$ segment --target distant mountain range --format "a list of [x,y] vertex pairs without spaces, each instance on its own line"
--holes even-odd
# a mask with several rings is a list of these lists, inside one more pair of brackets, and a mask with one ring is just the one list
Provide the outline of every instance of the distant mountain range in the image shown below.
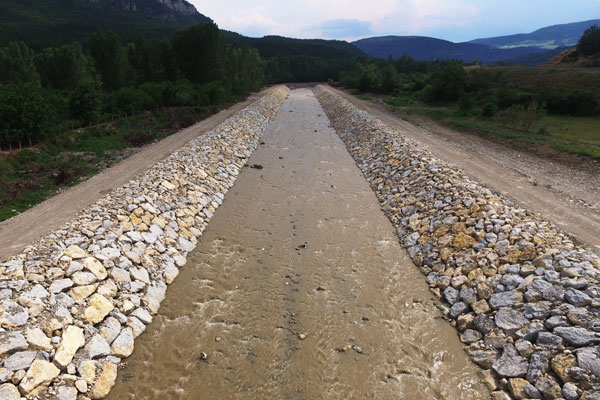
[[535,47],[547,49],[554,49],[560,47],[567,47],[576,45],[584,32],[589,27],[595,24],[600,26],[600,19],[595,19],[582,22],[556,25],[545,27],[528,34],[518,34],[505,36],[477,39],[470,41],[472,43],[487,45],[492,47],[505,49],[519,47]]
[[0,0],[0,45],[4,45],[10,41],[21,40],[36,48],[76,41],[86,42],[92,33],[101,29],[110,29],[120,34],[126,42],[134,39],[141,34],[148,36],[166,36],[181,28],[203,22],[209,22],[211,19],[199,13],[194,6],[184,0]]
[[417,36],[387,36],[362,39],[351,43],[372,57],[383,58],[390,57],[397,58],[407,55],[418,60],[433,60],[456,59],[470,62],[476,59],[488,64],[496,63],[502,61],[527,65],[536,65],[554,56],[566,48],[576,45],[583,32],[590,26],[596,24],[600,25],[600,20],[592,20],[583,22],[550,26],[535,31],[531,33],[480,39],[462,43],[454,43],[449,41],[427,37]]

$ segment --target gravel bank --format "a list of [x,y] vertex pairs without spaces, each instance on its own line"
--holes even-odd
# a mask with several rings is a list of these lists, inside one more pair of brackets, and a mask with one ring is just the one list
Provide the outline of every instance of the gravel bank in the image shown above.
[[382,208],[397,229],[398,235],[416,265],[422,270],[431,289],[442,301],[442,311],[457,329],[473,361],[483,368],[482,379],[493,390],[492,399],[600,399],[600,285],[598,285],[600,258],[592,252],[577,246],[565,235],[541,217],[519,207],[468,178],[459,170],[435,157],[367,113],[358,109],[339,96],[321,86],[314,90],[332,123],[378,197]]
[[216,209],[229,189],[288,93],[286,87],[278,87],[203,136],[194,140],[132,181],[103,198],[52,234],[47,236],[7,262],[0,265],[0,399],[36,398],[69,399],[98,399],[107,396],[116,379],[118,364],[133,352],[134,340],[152,320],[165,296],[167,287],[176,277]]

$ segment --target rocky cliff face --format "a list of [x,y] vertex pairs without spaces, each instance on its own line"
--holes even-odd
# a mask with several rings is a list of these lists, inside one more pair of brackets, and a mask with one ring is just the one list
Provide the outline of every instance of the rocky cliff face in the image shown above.
[[153,18],[164,21],[175,22],[183,18],[188,19],[192,18],[196,22],[209,22],[213,20],[199,13],[194,6],[185,0],[86,0],[98,4],[103,4],[109,7],[123,10],[143,13]]
[[181,13],[185,15],[192,15],[199,14],[195,7],[191,4],[184,0],[156,0],[171,9]]

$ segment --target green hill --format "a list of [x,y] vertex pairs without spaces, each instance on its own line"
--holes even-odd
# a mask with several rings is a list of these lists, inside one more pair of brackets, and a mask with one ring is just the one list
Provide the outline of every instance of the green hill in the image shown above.
[[560,47],[567,47],[576,45],[582,35],[586,29],[595,24],[600,24],[600,20],[596,19],[587,21],[564,24],[555,25],[542,28],[530,33],[478,39],[473,40],[469,43],[483,44],[494,47],[501,48],[528,47],[539,47],[549,49],[554,49]]
[[325,59],[338,59],[358,57],[368,57],[365,53],[348,42],[339,40],[305,39],[296,39],[277,36],[267,36],[260,38],[253,38],[244,36],[234,32],[226,31],[222,31],[225,38],[230,42],[239,45],[247,45],[256,48],[263,58],[295,56],[310,56]]

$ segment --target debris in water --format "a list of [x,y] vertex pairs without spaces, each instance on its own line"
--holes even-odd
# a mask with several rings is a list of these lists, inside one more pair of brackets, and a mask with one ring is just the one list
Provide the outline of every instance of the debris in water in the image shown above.
[[255,169],[259,169],[259,170],[263,169],[263,166],[259,164],[253,164],[249,167]]
[[300,340],[304,340],[308,335],[309,334],[304,333],[300,333],[298,336]]
[[260,145],[264,145],[265,143],[266,142],[262,141],[261,140]]
[[356,352],[360,354],[362,354],[362,349],[358,346],[354,345],[353,347],[352,345],[352,349]]
[[335,348],[336,351],[341,352],[346,352],[352,349],[353,346],[350,344],[343,347],[341,347]]
[[299,248],[306,249],[308,247],[307,242],[304,242],[304,244],[298,246],[297,249],[301,249]]
[[324,288],[319,286],[319,287],[316,288],[316,291],[325,291],[325,289]]
[[206,361],[208,357],[208,356],[205,352],[201,352],[200,355],[200,359],[204,361]]

